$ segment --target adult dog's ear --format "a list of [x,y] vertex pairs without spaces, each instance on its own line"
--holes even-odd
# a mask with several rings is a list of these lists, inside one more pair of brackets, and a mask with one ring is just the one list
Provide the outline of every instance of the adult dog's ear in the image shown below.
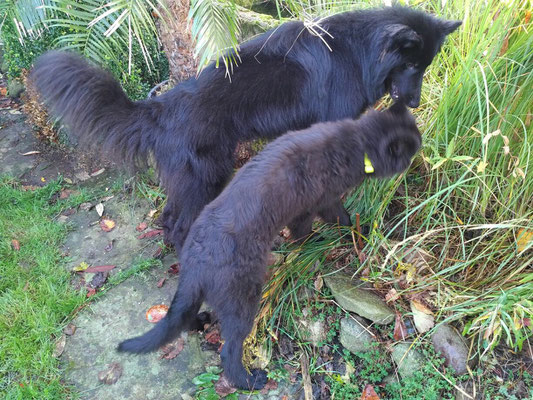
[[458,20],[441,20],[441,29],[444,34],[444,35],[448,35],[456,30],[462,23],[462,21]]
[[384,50],[387,52],[391,52],[397,50],[407,49],[416,47],[420,47],[423,45],[423,41],[420,35],[410,27],[406,25],[402,24],[391,24],[386,26],[385,31],[386,41]]

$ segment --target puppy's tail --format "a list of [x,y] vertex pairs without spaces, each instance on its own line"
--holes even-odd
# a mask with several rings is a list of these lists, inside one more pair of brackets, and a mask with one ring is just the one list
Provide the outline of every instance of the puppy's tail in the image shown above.
[[130,339],[124,341],[119,344],[117,350],[121,352],[140,353],[145,353],[150,352],[171,341],[181,332],[191,327],[196,318],[203,299],[199,288],[195,288],[191,285],[179,284],[178,290],[166,315],[163,319],[158,322],[154,328],[143,335]]
[[43,102],[47,105],[54,116],[62,119],[72,133],[78,137],[80,144],[96,145],[105,152],[120,157],[129,164],[144,160],[155,144],[156,120],[160,105],[153,101],[133,102],[129,100],[117,81],[107,72],[88,63],[85,59],[71,52],[57,51],[50,51],[38,58],[30,75],[30,82],[39,93]]

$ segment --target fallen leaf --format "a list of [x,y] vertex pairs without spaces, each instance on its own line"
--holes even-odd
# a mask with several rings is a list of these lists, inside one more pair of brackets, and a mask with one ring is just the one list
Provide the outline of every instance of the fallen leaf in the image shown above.
[[93,206],[90,202],[83,202],[85,203],[81,203],[79,207],[81,210],[86,211],[90,210]]
[[416,299],[412,299],[411,302],[411,308],[416,308],[417,310],[426,314],[432,315],[433,313],[425,304],[420,301]]
[[94,288],[89,288],[87,292],[86,297],[88,298],[96,294],[96,289]]
[[522,228],[518,230],[517,241],[517,251],[520,253],[524,251],[529,245],[533,240],[533,231],[529,231]]
[[113,220],[104,218],[100,221],[100,225],[103,231],[108,232],[109,232],[114,229],[115,225],[115,223]]
[[157,230],[153,230],[142,234],[138,236],[138,239],[141,239],[154,237],[163,234],[163,230],[161,229]]
[[95,207],[96,212],[97,212],[100,217],[103,215],[104,211],[104,205],[102,203],[98,203]]
[[38,189],[39,189],[39,187],[34,185],[22,185],[21,188],[24,191],[34,191]]
[[184,347],[184,340],[181,336],[177,340],[171,343],[166,345],[161,349],[162,353],[159,358],[162,359],[169,359],[167,360],[173,359],[180,354]]
[[144,231],[148,226],[146,222],[141,222],[136,228],[137,231],[140,232]]
[[180,269],[180,264],[178,263],[173,263],[169,268],[167,272],[173,274],[178,274]]
[[153,254],[152,257],[156,259],[160,258],[162,254],[163,250],[164,249],[160,246],[159,245]]
[[75,332],[77,328],[74,324],[70,323],[64,328],[64,330],[63,331],[65,335],[70,336],[74,335]]
[[20,155],[25,156],[40,154],[42,152],[38,151],[29,151]]
[[103,383],[110,385],[116,383],[121,376],[123,371],[122,366],[118,363],[112,363],[107,365],[107,369],[103,370],[98,373],[98,380]]
[[149,219],[153,218],[153,216],[157,213],[157,209],[153,209],[149,211],[147,215],[148,220]]
[[42,177],[39,179],[43,182],[46,182],[46,179],[43,177]]
[[397,341],[404,340],[407,336],[407,329],[404,323],[403,322],[401,314],[397,312],[396,315],[395,325],[394,330],[394,340]]
[[62,199],[67,199],[73,192],[73,190],[68,189],[65,189],[61,190],[59,198]]
[[263,388],[260,392],[261,394],[266,395],[267,395],[270,390],[274,390],[277,389],[278,385],[278,384],[275,380],[271,379],[269,379]]
[[161,288],[163,286],[166,279],[167,278],[162,278],[158,281],[157,286],[159,288]]
[[165,305],[161,304],[160,305],[156,305],[149,308],[145,315],[146,319],[151,323],[156,323],[159,321],[167,314],[169,307]]
[[101,174],[105,171],[105,168],[102,168],[90,174],[91,177],[93,177],[97,176]]
[[106,202],[115,197],[113,196],[115,195],[112,195],[104,197],[100,200],[103,202]]
[[62,334],[60,338],[56,341],[55,346],[55,348],[52,355],[54,356],[52,357],[58,358],[61,356],[64,351],[66,343],[66,335],[64,334]]
[[220,377],[220,379],[215,383],[214,387],[217,394],[222,398],[226,397],[228,395],[237,391],[237,389],[233,387],[229,381],[224,374]]
[[221,340],[221,338],[220,333],[218,329],[215,329],[205,334],[205,340],[209,343],[214,344],[218,344]]
[[316,279],[314,283],[314,287],[316,291],[320,291],[322,289],[323,285],[323,279],[321,275],[319,275]]
[[88,267],[82,272],[91,273],[108,272],[115,268],[117,266],[113,265],[102,265],[100,266],[94,266]]
[[[434,325],[434,317],[431,312],[428,308],[423,305],[415,300],[411,300],[410,305],[411,303],[411,310],[413,315],[414,323],[416,328],[419,333],[424,333],[430,330]],[[424,312],[429,310],[429,313]]]
[[19,251],[20,249],[20,244],[18,240],[14,239],[12,240],[11,241],[11,245],[14,251]]
[[7,96],[7,88],[5,87],[1,87],[0,90],[0,96]]
[[386,293],[385,299],[387,303],[396,301],[400,297],[396,290],[397,289],[391,288],[387,294]]
[[86,262],[82,262],[77,266],[72,269],[72,270],[76,272],[82,272],[86,270],[89,266]]
[[373,387],[371,384],[367,384],[364,389],[361,398],[361,400],[380,400],[379,396],[378,396]]

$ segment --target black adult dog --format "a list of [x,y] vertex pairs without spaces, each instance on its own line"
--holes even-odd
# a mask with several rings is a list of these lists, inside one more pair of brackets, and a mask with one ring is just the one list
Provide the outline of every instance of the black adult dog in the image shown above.
[[[316,22],[320,26],[310,30],[301,22],[289,22],[242,45],[240,51],[241,64],[235,68],[231,81],[225,75],[225,71],[210,64],[198,77],[187,80],[154,100],[133,102],[128,99],[116,81],[107,73],[90,65],[78,56],[65,52],[50,52],[37,59],[31,78],[54,114],[63,118],[65,123],[85,142],[99,144],[116,158],[120,156],[130,163],[153,153],[168,199],[161,220],[167,236],[179,252],[191,225],[204,206],[218,195],[232,174],[233,154],[238,141],[256,138],[274,138],[289,130],[306,128],[314,123],[355,117],[389,91],[393,98],[415,108],[419,104],[423,73],[441,47],[447,35],[455,30],[462,22],[442,20],[422,12],[399,7],[341,13]],[[351,225],[350,218],[339,201],[331,203],[330,214],[335,214],[342,225]]]
[[[120,351],[140,353],[154,350],[194,324],[199,308],[205,298],[221,321],[222,335],[225,341],[221,356],[226,377],[237,387],[260,389],[266,382],[266,373],[260,369],[248,374],[242,364],[242,345],[251,329],[257,309],[265,276],[267,260],[274,235],[286,224],[297,231],[306,231],[317,214],[330,223],[337,216],[330,214],[331,204],[338,202],[339,196],[348,189],[361,183],[366,177],[375,178],[391,176],[406,169],[421,143],[421,137],[414,120],[403,104],[397,104],[382,113],[372,111],[358,119],[316,124],[306,130],[287,133],[270,144],[242,168],[218,197],[206,206],[192,226],[183,248],[179,285],[167,315],[150,331],[142,336],[125,341],[118,346]],[[365,172],[365,159],[369,159],[374,169]]]

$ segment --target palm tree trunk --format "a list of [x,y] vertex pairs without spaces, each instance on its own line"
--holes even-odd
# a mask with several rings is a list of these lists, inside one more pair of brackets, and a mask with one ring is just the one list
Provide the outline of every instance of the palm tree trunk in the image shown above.
[[194,46],[190,29],[188,22],[188,16],[190,5],[190,0],[166,0],[168,13],[161,13],[164,17],[164,21],[160,21],[158,28],[161,41],[169,62],[170,80],[175,84],[192,76],[196,73],[197,67],[197,63],[194,54]]

